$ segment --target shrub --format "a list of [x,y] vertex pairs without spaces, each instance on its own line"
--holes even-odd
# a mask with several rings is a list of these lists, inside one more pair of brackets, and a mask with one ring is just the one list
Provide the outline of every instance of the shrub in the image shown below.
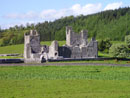
[[130,35],[126,35],[128,36],[125,36],[125,42],[130,49]]
[[115,57],[125,57],[123,58],[128,57],[128,48],[126,44],[114,44],[110,47],[109,52],[110,54]]

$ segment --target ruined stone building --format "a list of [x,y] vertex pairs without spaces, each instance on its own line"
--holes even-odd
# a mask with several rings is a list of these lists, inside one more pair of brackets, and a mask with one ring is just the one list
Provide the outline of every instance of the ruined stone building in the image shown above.
[[32,30],[31,29],[30,34],[25,34],[24,37],[24,61],[27,62],[34,62],[32,61],[36,62],[34,61],[40,62],[40,59],[39,59],[41,55],[41,48],[40,41],[40,37],[37,31],[36,30]]
[[42,45],[44,46],[40,45],[40,36],[36,30],[31,30],[29,34],[25,34],[24,37],[24,62],[27,63],[37,62],[40,63],[44,60],[53,59],[57,59],[58,57],[58,43],[57,41],[53,41],[51,45],[50,46]]
[[57,41],[53,41],[50,46],[44,45],[40,45],[40,37],[36,30],[32,30],[31,29],[30,34],[25,34],[24,55],[25,62],[39,62],[39,63],[44,60],[53,59],[59,60],[62,59],[81,59],[90,58],[94,58],[98,57],[98,47],[97,42],[93,37],[89,43],[88,40],[87,35],[88,37],[87,31],[83,30],[79,33],[80,34],[74,32],[72,29],[72,27],[66,27],[66,44],[63,46],[59,46]]

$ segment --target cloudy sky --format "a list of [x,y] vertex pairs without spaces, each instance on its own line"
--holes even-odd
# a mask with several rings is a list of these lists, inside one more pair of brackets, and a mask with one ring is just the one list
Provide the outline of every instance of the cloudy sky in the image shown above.
[[35,23],[47,21],[52,21],[59,18],[72,15],[76,16],[81,14],[86,15],[102,11],[112,9],[116,9],[120,7],[126,7],[130,6],[130,1],[128,0],[1,0],[0,15],[0,27],[4,29],[5,28],[7,28],[11,26],[23,24],[24,25],[27,23]]

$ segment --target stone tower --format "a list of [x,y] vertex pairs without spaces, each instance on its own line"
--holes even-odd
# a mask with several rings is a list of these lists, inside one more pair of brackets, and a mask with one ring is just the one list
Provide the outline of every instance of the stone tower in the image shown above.
[[40,37],[37,31],[35,30],[31,30],[29,34],[25,34],[24,37],[24,56],[25,62],[29,62],[33,61],[38,62],[36,61],[40,62],[39,61],[37,58],[41,58],[40,57],[39,53],[41,52]]
[[83,46],[87,45],[88,41],[87,38],[88,40],[88,31],[84,30],[83,29],[80,33],[81,38],[80,39],[82,47]]
[[66,27],[66,45],[69,46],[75,46],[86,45],[87,43],[87,32],[89,31],[83,30],[79,33],[80,34],[73,32],[72,27]]
[[67,26],[66,29],[66,45],[71,46],[73,43],[73,32],[72,27]]

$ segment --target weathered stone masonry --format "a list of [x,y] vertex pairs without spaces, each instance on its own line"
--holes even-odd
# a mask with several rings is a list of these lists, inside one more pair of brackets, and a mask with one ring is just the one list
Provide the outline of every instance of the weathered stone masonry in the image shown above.
[[66,45],[61,47],[59,47],[59,56],[63,56],[63,58],[71,58],[76,59],[74,58],[80,59],[85,58],[92,57],[94,58],[98,56],[98,51],[97,44],[98,44],[96,40],[93,38],[92,39],[88,44],[87,35],[88,37],[87,32],[88,31],[82,30],[79,34],[74,32],[73,33],[72,27],[66,27]]
[[86,33],[89,31],[82,30],[79,34],[74,32],[72,29],[72,27],[66,27],[66,45],[63,46],[59,46],[57,41],[53,41],[51,45],[49,46],[43,45],[42,47],[40,44],[40,37],[37,31],[36,30],[32,30],[31,29],[30,34],[25,34],[24,55],[24,60],[26,63],[31,62],[37,62],[39,63],[44,60],[53,59],[66,59],[64,58],[76,59],[93,58],[99,57],[98,56],[98,51],[97,42],[93,37],[89,43],[87,39],[88,34]]

